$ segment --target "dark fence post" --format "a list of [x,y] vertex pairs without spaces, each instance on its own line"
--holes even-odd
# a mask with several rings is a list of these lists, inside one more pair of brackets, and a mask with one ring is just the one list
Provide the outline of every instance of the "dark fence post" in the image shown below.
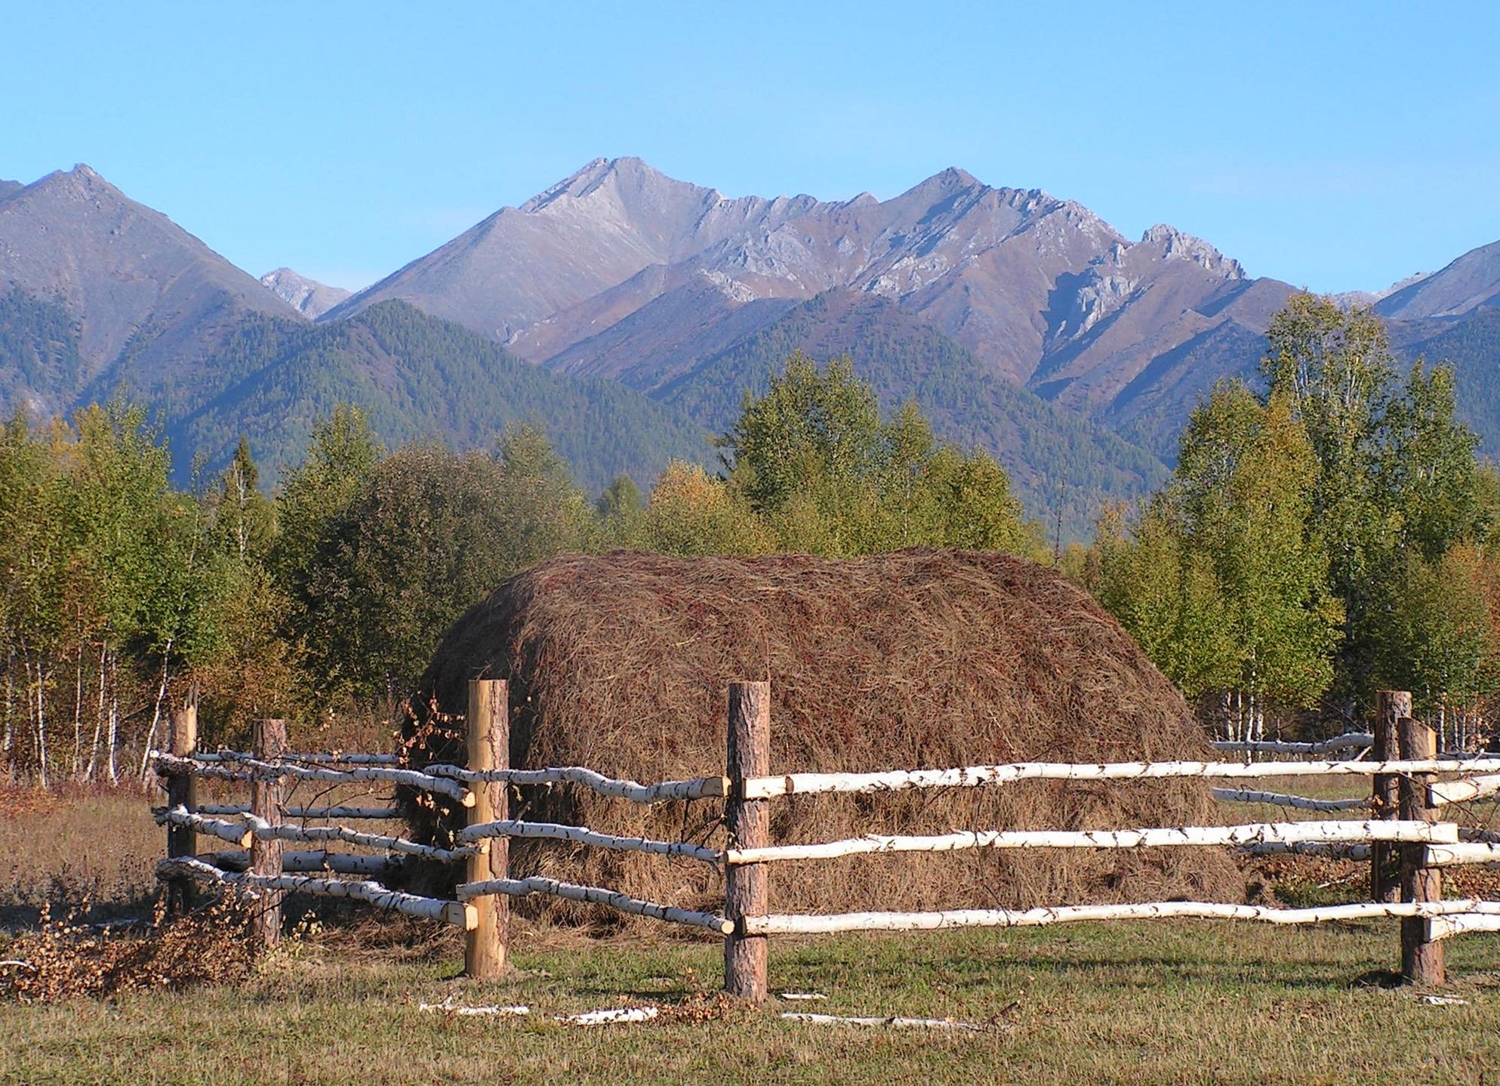
[[[195,758],[197,751],[197,701],[195,693],[190,693],[183,704],[170,713],[170,753],[179,758]],[[169,810],[181,806],[192,812],[197,808],[197,777],[190,769],[184,773],[174,773],[166,776],[167,806]],[[167,882],[167,910],[170,915],[182,915],[192,910],[196,900],[195,887],[192,878],[178,875]],[[169,859],[194,856],[197,850],[196,833],[189,827],[169,824],[167,830],[167,855]]]
[[[1412,695],[1405,691],[1378,691],[1374,723],[1372,756],[1378,761],[1398,760],[1400,750],[1397,729],[1397,721],[1412,716]],[[1376,902],[1395,902],[1400,900],[1399,868],[1397,846],[1388,842],[1374,842],[1371,846],[1371,899]],[[1398,776],[1378,774],[1373,777],[1372,805],[1375,819],[1395,820],[1399,815]]]
[[[279,944],[282,927],[282,903],[286,892],[276,889],[257,889],[257,906],[252,917],[252,937],[261,948],[270,949]],[[281,825],[284,794],[282,778],[256,775],[251,782],[251,814],[274,826]],[[267,719],[254,722],[253,751],[258,761],[278,762],[286,752],[286,721],[279,719]],[[268,839],[257,836],[252,840],[250,872],[256,875],[278,877],[282,876],[284,843],[281,839]]]
[[[1402,974],[1410,983],[1423,986],[1442,986],[1446,981],[1444,944],[1431,939],[1431,920],[1423,917],[1408,917],[1401,920]],[[1442,877],[1440,869],[1425,867],[1426,845],[1414,842],[1401,845],[1401,879],[1402,901],[1435,902],[1442,899]],[[1434,774],[1410,774],[1402,779],[1400,789],[1400,813],[1402,819],[1436,822],[1439,814],[1431,803],[1429,790]],[[1408,717],[1398,721],[1400,756],[1408,760],[1429,760],[1437,757],[1437,737],[1433,729]]]
[[[509,753],[508,680],[470,680],[468,693],[467,738],[467,768],[480,771],[510,768]],[[477,925],[466,932],[464,975],[478,979],[494,978],[505,971],[508,946],[509,897],[503,894],[474,897],[470,902],[477,912]],[[468,810],[468,826],[508,819],[508,782],[476,783],[469,785],[475,802]],[[489,839],[487,849],[467,858],[467,882],[508,878],[508,837]]]
[[[727,775],[731,782],[726,806],[726,819],[730,848],[758,848],[770,845],[770,815],[768,801],[744,799],[744,780],[770,775],[770,682],[736,682],[729,685],[729,713]],[[743,921],[746,916],[765,915],[768,907],[768,876],[764,864],[730,865],[726,873],[726,917],[736,924],[725,944],[725,992],[760,1005],[768,995],[766,936],[745,934]]]

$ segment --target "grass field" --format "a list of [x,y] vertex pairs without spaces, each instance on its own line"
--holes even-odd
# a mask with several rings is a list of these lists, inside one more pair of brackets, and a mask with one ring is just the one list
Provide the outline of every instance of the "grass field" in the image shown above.
[[[1288,932],[1250,925],[1137,924],[895,938],[844,938],[772,945],[772,990],[827,993],[818,1004],[774,1002],[762,1011],[723,1009],[709,996],[718,978],[718,947],[665,941],[522,946],[512,980],[483,984],[459,980],[456,943],[431,960],[386,961],[373,952],[307,941],[270,960],[244,984],[43,1006],[0,1005],[0,1082],[13,1083],[578,1083],[1197,1083],[1480,1083],[1500,1076],[1500,941],[1474,938],[1450,947],[1461,1005],[1423,1006],[1411,992],[1370,984],[1367,974],[1390,965],[1397,939],[1391,923]],[[780,1011],[809,1009],[831,1014],[953,1017],[985,1027],[973,1033],[822,1026],[781,1021]],[[556,1024],[550,1015],[638,1004],[673,1008],[666,1022],[586,1028]],[[417,1008],[446,1000],[461,1004],[526,1003],[534,1013],[526,1019],[459,1017]]]
[[[179,992],[140,992],[47,1005],[0,1004],[0,1083],[642,1083],[1248,1083],[1500,1083],[1500,938],[1468,936],[1449,945],[1452,1005],[1425,1005],[1411,990],[1382,987],[1399,954],[1395,921],[1288,930],[1248,924],[1169,922],[771,942],[771,990],[826,993],[818,1003],[772,1001],[763,1011],[725,1006],[716,996],[721,956],[717,944],[658,936],[591,941],[570,933],[518,927],[512,978],[483,984],[460,979],[460,937],[423,923],[372,919],[305,932],[239,982]],[[161,842],[142,797],[80,796],[43,810],[13,799],[0,824],[6,879],[0,898],[16,918],[58,886],[140,899]],[[946,1017],[980,1026],[972,1032],[824,1026],[782,1021],[783,1010],[845,1015]],[[664,1008],[657,1022],[588,1028],[559,1024],[551,1016],[640,1004]],[[526,1004],[531,1016],[503,1020],[419,1010],[421,1002]]]

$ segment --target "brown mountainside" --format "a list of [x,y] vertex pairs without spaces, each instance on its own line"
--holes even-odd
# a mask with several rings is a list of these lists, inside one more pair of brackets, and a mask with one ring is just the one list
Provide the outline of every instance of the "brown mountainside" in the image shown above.
[[1153,398],[1141,378],[1175,387],[1184,377],[1161,359],[1192,357],[1191,343],[1259,333],[1291,288],[1271,280],[1248,280],[1240,266],[1197,238],[1161,225],[1133,244],[1085,207],[1038,191],[991,187],[959,169],[947,169],[891,200],[818,201],[809,196],[737,199],[665,176],[638,159],[598,160],[522,206],[502,210],[453,241],[363,292],[329,314],[333,318],[396,297],[502,340],[521,356],[570,373],[616,377],[647,391],[672,382],[778,318],[788,307],[832,289],[850,290],[890,300],[972,353],[996,374],[1087,415],[1107,417],[1122,396]]
[[[235,321],[248,312],[297,317],[294,309],[162,214],[131,200],[84,164],[66,172],[56,172],[0,198],[0,292],[18,292],[47,304],[60,303],[78,326],[79,386],[108,375],[110,369],[171,369],[201,362]],[[61,389],[36,389],[38,403],[56,411],[66,404],[54,401]]]

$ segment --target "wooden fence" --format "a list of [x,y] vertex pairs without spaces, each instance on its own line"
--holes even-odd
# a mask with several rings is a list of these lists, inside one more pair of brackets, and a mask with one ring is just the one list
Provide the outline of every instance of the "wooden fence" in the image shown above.
[[[465,970],[470,976],[493,977],[506,967],[509,897],[541,894],[606,906],[630,914],[703,928],[725,937],[725,989],[757,1003],[767,996],[767,938],[773,935],[1041,925],[1076,921],[1195,917],[1299,924],[1378,917],[1401,918],[1403,974],[1420,985],[1445,983],[1442,939],[1465,932],[1500,931],[1500,902],[1442,899],[1441,868],[1453,864],[1500,862],[1500,845],[1439,818],[1442,806],[1500,794],[1500,758],[1438,755],[1433,730],[1410,718],[1410,697],[1382,693],[1376,731],[1317,744],[1215,744],[1242,754],[1295,755],[1299,760],[1074,764],[1031,763],[857,773],[773,773],[770,761],[770,685],[763,682],[730,685],[726,775],[644,785],[579,767],[514,769],[509,766],[508,683],[481,679],[470,684],[467,765],[408,768],[387,755],[285,754],[285,729],[278,720],[259,723],[253,754],[198,752],[191,710],[174,717],[172,750],[152,755],[167,784],[168,857],[159,868],[176,908],[189,906],[195,881],[221,883],[258,897],[258,936],[269,945],[280,935],[280,898],[289,891],[345,897],[460,927],[466,932]],[[982,848],[1153,848],[1219,845],[1249,851],[1329,851],[1371,860],[1373,900],[1311,909],[1177,901],[1132,904],[811,915],[769,913],[766,864],[886,853],[943,852]],[[877,835],[799,845],[776,845],[770,838],[770,804],[782,796],[1004,786],[1027,780],[1261,779],[1300,776],[1371,779],[1370,799],[1322,799],[1252,789],[1214,788],[1217,798],[1329,813],[1367,808],[1367,818],[1108,830],[983,830],[921,836]],[[511,878],[507,842],[519,836],[701,861],[725,873],[723,914],[690,910],[539,876]],[[628,802],[652,804],[707,798],[724,798],[728,848],[618,836],[578,826],[510,819],[509,786],[565,782]],[[404,785],[444,797],[467,810],[467,825],[452,848],[338,825],[306,825],[306,821],[392,817],[395,808],[348,805],[294,806],[284,803],[284,787],[293,782]],[[406,894],[375,880],[407,855],[466,867],[453,901]],[[195,781],[204,778],[251,783],[249,805],[198,805]],[[287,843],[324,846],[334,842],[381,851],[385,856],[284,848]],[[234,844],[236,851],[197,855],[199,835]],[[1357,750],[1347,761],[1316,756]]]

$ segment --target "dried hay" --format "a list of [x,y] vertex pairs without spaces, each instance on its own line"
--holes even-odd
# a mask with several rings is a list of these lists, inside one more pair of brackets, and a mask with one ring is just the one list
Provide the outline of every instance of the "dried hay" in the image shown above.
[[[419,688],[420,719],[407,725],[415,762],[463,759],[457,731],[471,677],[511,679],[512,766],[578,765],[643,782],[718,774],[724,765],[728,682],[765,679],[772,683],[772,772],[881,770],[1037,760],[1088,762],[1212,757],[1186,703],[1112,618],[1054,571],[1008,554],[912,550],[837,562],[796,555],[688,560],[639,553],[557,558],[515,576],[449,630]],[[771,867],[773,911],[1003,907],[1173,898],[1241,900],[1244,883],[1233,863],[1218,849],[1007,851],[855,858]],[[1008,828],[1119,828],[1216,823],[1215,806],[1203,781],[1118,783],[1032,782],[998,788],[872,796],[797,797],[773,801],[773,841],[807,842],[865,834]],[[513,840],[512,871],[604,885],[659,902],[722,909],[722,878],[698,863]],[[719,800],[641,808],[568,787],[522,790],[514,817],[582,824],[609,832],[724,844]],[[598,918],[596,910],[558,905],[576,917]]]

